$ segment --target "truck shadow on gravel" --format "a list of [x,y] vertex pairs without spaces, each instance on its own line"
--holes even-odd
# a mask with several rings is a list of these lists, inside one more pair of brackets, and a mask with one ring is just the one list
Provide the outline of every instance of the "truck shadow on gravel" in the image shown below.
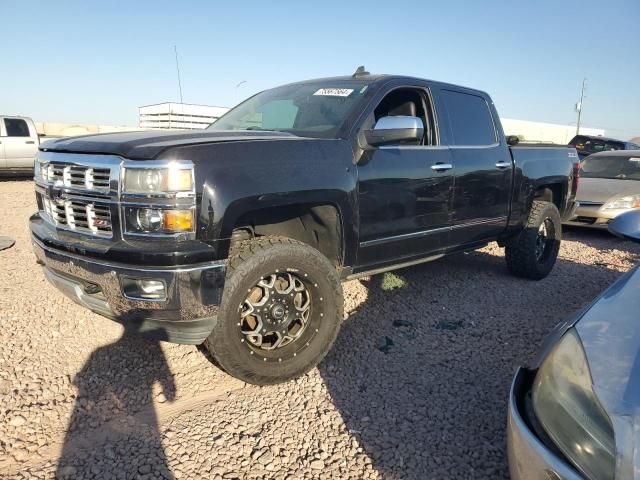
[[137,324],[128,324],[119,340],[95,350],[73,380],[78,392],[55,473],[56,479],[93,478],[148,478],[173,478],[161,441],[156,413],[153,404],[153,384],[160,383],[165,400],[174,401],[176,393],[174,379],[158,341],[147,340],[137,336]]
[[535,355],[544,336],[554,325],[590,301],[621,274],[604,266],[594,266],[559,260],[550,276],[539,282],[514,278],[508,274],[503,257],[481,252],[471,252],[435,262],[360,281],[368,289],[368,297],[346,320],[334,347],[319,369],[331,396],[346,425],[382,478],[422,479],[509,478],[506,456],[506,424],[508,393],[515,366],[526,364]]

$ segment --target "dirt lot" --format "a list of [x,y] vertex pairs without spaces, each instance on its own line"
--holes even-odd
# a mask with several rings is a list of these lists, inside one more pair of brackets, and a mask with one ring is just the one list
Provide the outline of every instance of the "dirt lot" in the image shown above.
[[531,359],[545,334],[558,322],[588,302],[637,260],[640,247],[599,232],[572,230],[566,232],[559,263],[550,277],[537,283],[509,277],[500,250],[494,244],[479,251],[344,285],[347,317],[336,346],[322,365],[301,379],[284,385],[261,388],[243,384],[222,372],[196,347],[158,343],[123,335],[123,327],[73,304],[47,283],[31,252],[26,218],[35,210],[31,181],[1,181],[0,186],[0,234],[16,237],[16,246],[0,253],[0,474],[4,478],[240,478],[506,478],[505,423],[508,391],[514,367]]

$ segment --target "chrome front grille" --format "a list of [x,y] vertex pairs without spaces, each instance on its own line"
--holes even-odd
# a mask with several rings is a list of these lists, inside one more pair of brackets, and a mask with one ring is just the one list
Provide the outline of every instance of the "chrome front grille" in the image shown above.
[[109,205],[81,200],[53,200],[42,194],[42,199],[43,211],[51,222],[56,225],[75,231],[110,237],[112,236],[112,225],[110,209]]
[[43,166],[42,172],[43,178],[49,182],[67,187],[76,187],[89,190],[104,190],[108,191],[110,188],[110,168],[103,168],[78,165],[73,165],[57,162],[50,162]]
[[40,151],[38,155],[35,171],[36,192],[39,209],[43,218],[58,228],[88,235],[112,238],[114,230],[112,213],[117,216],[117,207],[121,158],[116,156],[81,154],[66,154]]

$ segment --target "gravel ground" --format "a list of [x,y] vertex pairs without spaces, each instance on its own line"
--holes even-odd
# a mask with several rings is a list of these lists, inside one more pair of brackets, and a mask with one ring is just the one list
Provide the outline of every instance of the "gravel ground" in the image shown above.
[[301,478],[508,478],[505,451],[505,426],[508,391],[514,368],[532,358],[545,334],[558,322],[591,300],[639,258],[640,246],[594,231],[568,230],[557,266],[550,277],[538,283],[509,277],[501,251],[495,244],[478,251],[344,285],[347,318],[334,349],[319,368],[288,384],[261,388],[243,384],[217,369],[200,349],[124,336],[122,326],[89,312],[66,299],[47,283],[32,254],[26,223],[35,206],[31,181],[0,181],[0,234],[15,237],[17,245],[0,253],[0,437],[0,478]]

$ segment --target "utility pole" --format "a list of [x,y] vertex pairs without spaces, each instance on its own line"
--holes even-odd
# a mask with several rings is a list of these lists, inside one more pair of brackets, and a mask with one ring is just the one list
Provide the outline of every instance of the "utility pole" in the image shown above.
[[580,100],[576,103],[575,108],[578,114],[577,123],[576,135],[579,135],[580,130],[581,114],[583,106],[584,96],[585,98],[586,83],[587,79],[583,78],[581,93]]

